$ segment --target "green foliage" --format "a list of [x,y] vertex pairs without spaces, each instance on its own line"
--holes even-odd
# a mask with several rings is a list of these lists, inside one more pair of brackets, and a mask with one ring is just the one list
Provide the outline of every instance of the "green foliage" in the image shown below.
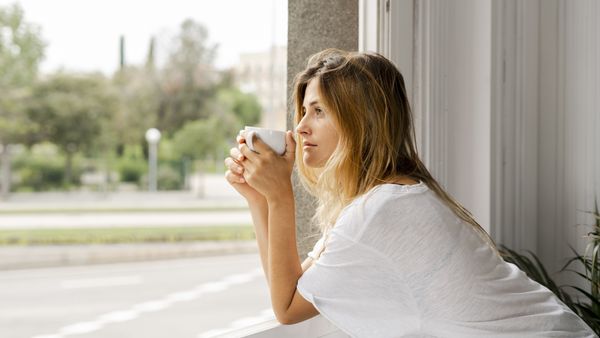
[[25,21],[23,9],[18,5],[14,4],[5,8],[0,8],[0,75],[0,88],[20,87],[31,84],[37,76],[38,66],[44,55],[45,44],[41,37],[40,29],[36,26]]
[[233,113],[243,125],[257,125],[260,121],[262,110],[260,104],[255,95],[242,93],[239,89],[232,87],[227,87],[229,88],[224,88],[218,91],[217,96],[217,103],[225,113]]
[[0,245],[56,245],[89,244],[96,243],[101,244],[159,242],[215,241],[226,240],[251,240],[255,239],[254,231],[251,225],[232,225],[230,226],[171,227],[133,228],[97,228],[75,229],[20,229],[6,230],[0,229]]
[[15,166],[17,168],[16,173],[19,178],[19,183],[12,188],[18,191],[36,191],[55,190],[63,187],[64,175],[64,164],[55,160],[49,160],[37,158],[33,158],[26,161],[21,161],[16,163]]
[[[183,186],[183,176],[181,170],[177,167],[181,164],[178,162],[159,162],[157,176],[157,189],[165,191],[166,190],[180,190]],[[144,174],[141,179],[141,184],[145,189],[148,185],[148,178],[147,174]]]
[[122,156],[117,160],[116,169],[119,174],[120,180],[122,182],[136,183],[140,185],[142,176],[146,173],[148,164],[146,159],[145,159],[140,145],[128,145],[124,148]]
[[191,19],[186,19],[180,26],[180,30],[177,36],[171,41],[171,51],[167,63],[166,69],[172,76],[172,78],[180,78],[184,84],[194,84],[199,85],[212,83],[212,79],[208,76],[211,69],[201,69],[212,64],[216,55],[217,45],[208,46],[208,31],[205,26]]
[[[65,188],[64,180],[65,170],[64,155],[63,157],[54,145],[45,143],[45,144],[36,145],[32,149],[21,154],[14,159],[13,166],[17,182],[13,189],[17,191],[38,191],[57,190]],[[74,170],[76,174],[76,180],[72,183],[79,184],[79,175],[83,172],[83,168],[80,164],[80,161],[75,161]]]
[[139,67],[134,67],[130,66],[119,72],[113,77],[113,85],[118,91],[118,108],[110,124],[110,129],[113,130],[113,141],[124,146],[131,145],[141,144],[145,142],[144,136],[147,129],[157,126],[158,114],[161,103],[161,95],[159,79],[156,75],[153,68]]
[[73,179],[72,170],[72,158],[75,153],[81,151],[89,151],[100,142],[104,124],[114,116],[116,99],[107,82],[102,76],[87,75],[82,76],[59,73],[42,82],[37,83],[33,91],[33,99],[28,110],[28,118],[39,126],[39,140],[49,141],[59,146],[65,155],[65,183],[72,183]]
[[[109,80],[98,74],[70,74],[61,72],[49,75],[42,80],[37,79],[38,66],[43,56],[45,46],[38,28],[25,22],[22,9],[16,5],[0,9],[0,111],[0,144],[18,143],[30,146],[45,142],[55,144],[62,151],[50,159],[21,159],[17,166],[19,171],[15,178],[21,177],[18,190],[36,190],[55,189],[79,184],[79,176],[82,171],[75,162],[78,156],[84,156],[95,167],[85,168],[85,172],[93,173],[118,171],[123,182],[136,182],[143,185],[143,176],[147,170],[147,144],[144,136],[147,128],[156,127],[163,133],[159,146],[159,160],[172,163],[159,170],[159,189],[182,188],[185,175],[193,169],[188,165],[201,163],[210,168],[234,145],[237,132],[245,125],[254,125],[260,120],[261,108],[255,96],[243,93],[235,87],[232,71],[217,72],[213,66],[217,46],[209,44],[208,31],[199,23],[189,20],[183,22],[177,35],[172,39],[166,63],[160,69],[154,62],[154,42],[151,41],[146,65],[125,65]],[[128,153],[128,149],[137,149],[135,157]],[[97,175],[89,175],[93,181]]]
[[[595,221],[590,232],[588,234],[589,241],[584,254],[579,254],[575,249],[571,248],[574,255],[561,270],[561,272],[570,272],[581,278],[584,284],[589,286],[589,290],[583,289],[578,286],[569,285],[559,286],[551,279],[543,265],[536,255],[531,252],[527,252],[533,257],[533,261],[526,256],[502,246],[500,252],[505,260],[516,265],[528,275],[532,279],[543,285],[556,294],[559,299],[579,316],[594,330],[594,332],[600,335],[600,214],[598,210],[598,206],[596,201],[595,212],[586,212],[593,215]],[[574,264],[578,264],[583,268],[584,274],[570,267]],[[572,297],[566,290],[573,290],[576,297]]]
[[215,118],[193,121],[186,124],[174,135],[173,140],[175,152],[181,157],[186,157],[194,159],[202,159],[213,153],[216,146],[222,141],[223,137],[221,130],[218,127],[218,120]]
[[[210,159],[214,160],[223,156],[234,143],[237,133],[245,125],[252,125],[259,122],[261,114],[261,108],[255,96],[243,93],[229,83],[225,85],[221,83],[216,85],[210,90],[217,93],[209,97],[205,96],[204,101],[201,100],[203,95],[192,95],[188,98],[183,97],[189,93],[182,91],[174,98],[181,103],[186,102],[185,107],[196,107],[197,111],[204,110],[200,113],[186,115],[178,110],[177,118],[184,123],[179,129],[171,133],[172,138],[166,135],[160,146],[159,156],[164,159],[168,155],[170,160],[181,160],[185,159],[198,160]],[[194,90],[204,90],[196,86]],[[195,120],[190,118],[196,116]]]
[[[575,256],[567,262],[561,271],[567,271],[575,274],[583,279],[585,284],[589,285],[589,289],[585,290],[575,286],[566,286],[573,290],[580,296],[578,301],[573,304],[576,313],[582,317],[594,331],[600,335],[600,215],[597,202],[596,200],[594,212],[586,212],[593,216],[595,222],[591,226],[591,231],[587,234],[588,242],[584,255],[578,253],[572,248],[571,248]],[[585,271],[584,275],[570,266],[574,264],[578,265]]]
[[28,121],[23,113],[30,94],[28,88],[36,79],[39,64],[43,58],[45,45],[42,39],[39,28],[25,21],[23,10],[17,4],[6,7],[0,7],[0,121],[0,144],[5,144],[26,142],[30,135],[35,133],[35,127]]
[[171,44],[171,52],[162,73],[161,82],[161,101],[157,123],[158,129],[170,135],[183,126],[186,122],[209,117],[210,113],[207,109],[209,103],[215,92],[216,74],[212,65],[216,51],[216,46],[208,46],[208,31],[204,26],[191,20],[186,20],[181,25],[179,34],[174,38]]
[[118,170],[121,182],[139,183],[141,178],[147,170],[147,164],[144,160],[128,158],[123,158],[119,160],[118,166]]
[[38,83],[34,88],[33,95],[34,101],[30,106],[28,112],[29,118],[40,125],[41,137],[45,140],[56,144],[66,153],[72,153],[80,150],[89,149],[99,137],[102,131],[102,121],[111,119],[114,115],[116,98],[110,90],[106,81],[103,77],[90,75],[83,76],[64,74],[59,73],[42,82]]
[[171,166],[163,165],[164,166],[159,166],[157,176],[157,186],[158,190],[178,190],[182,188],[183,184],[183,180],[180,171],[176,169]]

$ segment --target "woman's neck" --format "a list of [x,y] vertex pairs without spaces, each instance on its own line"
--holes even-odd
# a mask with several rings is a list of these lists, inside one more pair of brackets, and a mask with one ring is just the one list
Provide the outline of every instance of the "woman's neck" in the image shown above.
[[393,178],[388,182],[386,183],[405,185],[411,185],[418,184],[419,182],[407,176],[400,175]]

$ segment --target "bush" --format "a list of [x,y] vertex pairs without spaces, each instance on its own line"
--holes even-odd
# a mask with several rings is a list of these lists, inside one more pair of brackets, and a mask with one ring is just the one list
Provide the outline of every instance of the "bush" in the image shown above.
[[[38,156],[27,154],[15,158],[13,165],[13,172],[16,177],[16,181],[13,187],[13,191],[42,191],[62,189],[65,188],[65,165],[63,157],[54,157]],[[73,184],[80,185],[80,178],[82,171],[81,167],[77,161],[73,161]]]
[[[183,186],[183,178],[179,170],[175,169],[172,165],[163,163],[158,166],[157,189],[160,190],[181,190]],[[148,175],[144,174],[141,179],[141,185],[145,191],[148,186]]]
[[147,169],[147,163],[140,159],[136,159],[126,158],[119,160],[118,166],[118,170],[120,177],[121,182],[135,183],[139,183],[142,176],[146,173]]
[[40,161],[37,159],[31,159],[26,162],[16,173],[18,177],[18,183],[14,188],[18,191],[22,190],[31,191],[39,191],[55,189],[62,187],[64,179],[64,166],[60,163],[56,163],[56,161]]
[[158,172],[158,180],[157,184],[158,186],[158,190],[179,190],[182,188],[183,182],[181,175],[179,171],[170,166],[163,166],[165,165],[159,167]]

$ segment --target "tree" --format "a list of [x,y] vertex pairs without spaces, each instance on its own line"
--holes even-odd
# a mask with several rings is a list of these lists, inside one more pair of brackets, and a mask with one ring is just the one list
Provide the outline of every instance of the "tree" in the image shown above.
[[223,143],[224,139],[223,133],[219,127],[219,119],[213,118],[191,121],[185,124],[185,126],[175,133],[173,137],[174,147],[177,155],[182,158],[199,159],[204,159],[215,154],[215,149]]
[[204,26],[190,19],[183,22],[177,36],[173,39],[171,52],[162,73],[161,84],[161,102],[158,114],[158,129],[168,133],[173,133],[183,126],[186,122],[209,117],[207,105],[214,93],[217,74],[212,66],[217,49],[217,45],[208,46],[208,31]]
[[261,108],[255,96],[243,93],[235,88],[221,88],[217,94],[215,99],[210,105],[211,117],[197,120],[186,123],[183,128],[176,132],[173,137],[175,146],[176,154],[180,156],[195,159],[218,158],[221,153],[235,144],[235,138],[240,129],[247,125],[254,125],[260,120]]
[[259,123],[261,117],[262,109],[255,95],[241,92],[238,88],[232,87],[224,87],[217,92],[217,107],[230,112],[234,114],[241,123],[245,125],[254,125]]
[[154,72],[146,67],[133,67],[129,66],[114,77],[114,83],[118,89],[119,103],[115,118],[111,123],[116,143],[122,148],[127,145],[145,144],[145,134],[146,130],[152,127],[157,127],[157,117],[161,102],[161,95],[158,80],[155,76]]
[[35,128],[25,119],[22,113],[24,104],[29,94],[28,88],[36,78],[39,64],[44,54],[45,43],[43,42],[39,28],[25,21],[23,11],[17,4],[4,8],[0,8],[0,126],[0,156],[1,168],[0,175],[3,179],[0,183],[2,189],[1,194],[5,199],[10,191],[11,170],[9,147],[10,143],[22,143],[35,132]]
[[41,37],[40,29],[36,26],[25,21],[23,10],[16,4],[5,8],[0,8],[0,72],[2,75],[0,78],[0,88],[4,89],[9,88],[19,88],[29,86],[35,79],[38,72],[38,66],[44,54],[45,44]]
[[117,103],[117,99],[115,94],[108,85],[106,79],[99,75],[74,75],[59,73],[36,85],[33,91],[33,100],[28,109],[28,117],[40,126],[39,132],[42,139],[49,141],[59,146],[66,156],[65,175],[65,180],[67,184],[72,182],[71,172],[73,155],[79,151],[89,151],[98,146],[102,134],[103,128],[114,115]]

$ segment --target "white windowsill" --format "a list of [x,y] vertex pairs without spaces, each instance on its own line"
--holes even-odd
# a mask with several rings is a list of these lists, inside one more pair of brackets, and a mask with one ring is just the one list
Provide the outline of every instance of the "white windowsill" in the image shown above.
[[349,336],[345,334],[323,317],[319,315],[303,322],[291,325],[281,325],[276,319],[272,319],[240,329],[228,332],[217,336],[219,338],[239,338],[243,337],[254,338],[271,338],[290,337],[315,338],[319,337],[334,338],[348,338]]

